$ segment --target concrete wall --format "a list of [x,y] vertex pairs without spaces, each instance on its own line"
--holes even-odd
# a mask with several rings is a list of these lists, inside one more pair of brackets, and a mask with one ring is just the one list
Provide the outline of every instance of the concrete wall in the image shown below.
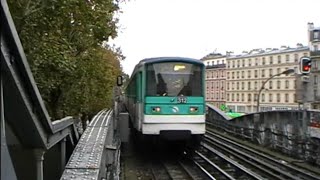
[[[294,157],[314,162],[320,165],[320,138],[311,132],[312,124],[315,120],[320,122],[320,119],[315,119],[320,116],[320,112],[314,111],[306,111],[306,114],[302,111],[273,111],[249,114],[236,118],[228,120],[220,113],[209,107],[206,120],[214,126],[239,137],[239,136],[266,147],[280,151]],[[317,133],[320,135],[320,129]]]

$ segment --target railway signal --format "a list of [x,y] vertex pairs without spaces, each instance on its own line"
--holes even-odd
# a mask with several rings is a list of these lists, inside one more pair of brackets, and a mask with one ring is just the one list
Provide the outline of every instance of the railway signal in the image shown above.
[[305,75],[309,74],[311,70],[311,59],[308,57],[302,57],[300,60],[300,72]]

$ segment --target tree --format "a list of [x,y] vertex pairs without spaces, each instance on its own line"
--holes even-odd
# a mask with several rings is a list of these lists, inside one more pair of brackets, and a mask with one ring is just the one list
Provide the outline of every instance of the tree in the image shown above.
[[78,115],[79,113],[92,114],[103,108],[111,106],[112,89],[117,75],[121,74],[120,61],[124,58],[120,49],[114,49],[114,47],[102,46],[103,42],[117,35],[117,24],[118,20],[114,17],[119,8],[119,1],[109,0],[84,1],[74,0],[57,0],[53,1],[33,0],[9,0],[8,3],[27,57],[39,89],[52,119],[59,119],[66,115]]

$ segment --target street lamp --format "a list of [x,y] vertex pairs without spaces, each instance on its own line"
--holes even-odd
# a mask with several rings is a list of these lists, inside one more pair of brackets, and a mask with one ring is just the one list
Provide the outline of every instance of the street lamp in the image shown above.
[[260,95],[262,91],[263,90],[266,83],[273,78],[277,76],[279,76],[283,74],[288,75],[293,73],[296,71],[293,69],[288,69],[280,73],[274,75],[270,77],[265,81],[263,83],[259,91],[257,99],[257,112],[259,112],[260,106],[259,108],[260,102]]

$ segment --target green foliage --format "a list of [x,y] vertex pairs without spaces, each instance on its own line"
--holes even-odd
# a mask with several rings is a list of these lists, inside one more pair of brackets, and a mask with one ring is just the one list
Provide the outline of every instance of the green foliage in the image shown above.
[[117,20],[113,17],[119,8],[118,1],[110,0],[85,0],[81,1],[77,0],[9,0],[8,3],[28,60],[39,89],[46,104],[52,119],[59,119],[66,115],[77,115],[81,113],[91,114],[96,112],[103,108],[111,107],[112,101],[112,89],[115,83],[116,78],[121,72],[120,61],[125,58],[121,55],[121,50],[101,45],[111,37],[116,37],[117,33]]

